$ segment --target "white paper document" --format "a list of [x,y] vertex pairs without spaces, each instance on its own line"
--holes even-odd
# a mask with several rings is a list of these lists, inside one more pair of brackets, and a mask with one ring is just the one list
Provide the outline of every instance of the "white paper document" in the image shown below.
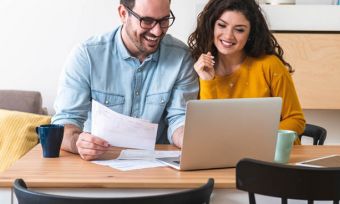
[[115,112],[103,105],[96,101],[92,100],[92,134],[105,140],[112,146],[130,148],[150,150],[154,150],[155,146],[158,124],[151,123],[147,121],[140,119],[131,117],[121,114]]
[[181,151],[162,151],[158,150],[154,151],[146,150],[141,150],[125,149],[127,150],[122,150],[118,158],[116,159],[125,160],[153,160],[158,158],[175,157],[179,157],[181,153]]
[[123,171],[140,169],[147,168],[159,167],[163,166],[167,166],[168,165],[162,163],[155,159],[157,158],[174,157],[180,156],[180,151],[161,151],[139,150],[132,150],[129,149],[121,151],[121,152],[118,158],[113,160],[102,160],[92,161],[93,163],[106,166],[117,169]]
[[114,160],[110,160],[92,161],[93,163],[106,166],[117,169],[123,171],[133,170],[140,169],[157,167],[168,166],[156,160],[120,160],[116,159]]

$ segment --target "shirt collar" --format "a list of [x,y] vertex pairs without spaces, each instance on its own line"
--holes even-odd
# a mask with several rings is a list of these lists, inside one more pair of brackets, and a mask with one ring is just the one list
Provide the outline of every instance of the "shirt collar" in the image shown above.
[[[116,43],[117,41],[117,47],[119,52],[124,60],[126,60],[130,58],[136,58],[132,56],[131,55],[127,49],[124,44],[121,36],[122,28],[124,26],[121,26],[117,29],[119,30],[116,35],[115,38]],[[157,62],[159,57],[161,43],[160,45],[156,52],[153,53],[146,57],[145,61],[147,61],[151,60]]]

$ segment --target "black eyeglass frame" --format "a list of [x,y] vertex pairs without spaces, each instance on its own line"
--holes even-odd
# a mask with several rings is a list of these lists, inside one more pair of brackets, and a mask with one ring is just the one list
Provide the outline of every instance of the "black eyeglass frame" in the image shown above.
[[[168,28],[173,25],[174,21],[175,21],[175,17],[172,11],[170,9],[170,16],[164,17],[160,19],[155,19],[151,17],[144,17],[139,15],[132,10],[127,6],[124,6],[128,11],[130,13],[136,18],[140,21],[140,27],[144,29],[151,29],[156,26],[157,22],[159,24],[161,28]],[[165,26],[161,24],[163,23],[161,22],[167,22],[165,21],[169,21],[169,24]],[[147,25],[150,24],[150,26],[144,26]],[[149,23],[145,23],[145,22],[149,22]],[[151,21],[153,23],[150,23]],[[144,25],[143,23],[144,21]]]

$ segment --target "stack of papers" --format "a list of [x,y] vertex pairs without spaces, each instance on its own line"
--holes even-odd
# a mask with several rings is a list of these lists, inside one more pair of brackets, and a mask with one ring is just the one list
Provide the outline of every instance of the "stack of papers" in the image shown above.
[[118,158],[113,160],[102,160],[92,161],[93,163],[101,165],[109,166],[116,169],[124,171],[138,169],[156,167],[167,166],[157,160],[157,158],[174,157],[180,156],[180,151],[154,151],[158,125],[149,122],[142,119],[135,118],[114,112],[109,108],[93,100],[92,103],[92,130],[91,134],[106,140],[111,145],[116,147],[133,148],[131,149],[123,150]]
[[101,160],[91,161],[94,163],[100,165],[108,166],[122,171],[134,170],[138,169],[158,167],[166,166],[168,166],[158,161],[157,158],[175,157],[179,157],[180,155],[180,151],[160,151],[140,150],[136,150],[128,149],[126,150],[122,150],[118,158],[113,160]]

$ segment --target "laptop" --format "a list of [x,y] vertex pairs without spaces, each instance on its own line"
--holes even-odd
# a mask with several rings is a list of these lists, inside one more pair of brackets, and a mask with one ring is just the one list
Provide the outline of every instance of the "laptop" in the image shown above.
[[279,125],[282,100],[278,97],[269,97],[265,98],[251,98],[229,99],[193,100],[189,101],[187,105],[183,143],[180,157],[172,158],[163,158],[158,160],[168,165],[179,170],[190,170],[235,167],[239,160],[246,157],[267,161],[273,161],[275,150],[277,132]]

